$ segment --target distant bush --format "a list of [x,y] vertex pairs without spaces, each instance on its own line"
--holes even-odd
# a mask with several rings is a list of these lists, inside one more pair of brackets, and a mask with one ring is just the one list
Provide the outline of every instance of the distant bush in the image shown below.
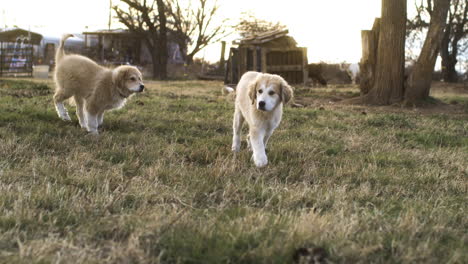
[[345,70],[341,69],[340,64],[328,64],[324,63],[323,66],[323,71],[322,69],[323,76],[327,81],[328,84],[351,84],[352,82],[351,78],[347,72]]

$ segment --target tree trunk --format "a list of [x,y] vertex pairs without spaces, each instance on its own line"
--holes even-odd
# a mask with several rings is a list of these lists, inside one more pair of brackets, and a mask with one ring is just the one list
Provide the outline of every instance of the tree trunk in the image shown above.
[[160,73],[160,68],[159,61],[160,61],[159,57],[156,52],[154,52],[151,54],[152,62],[153,69],[152,70],[153,74],[153,78],[155,78],[159,79],[161,74]]
[[452,56],[448,56],[442,59],[442,77],[445,82],[455,83],[458,82],[458,75],[455,67],[457,63],[457,59]]
[[359,64],[360,70],[360,94],[365,95],[369,93],[374,84],[375,78],[375,70],[377,58],[378,42],[379,38],[380,26],[380,18],[375,18],[374,23],[372,30],[361,30],[362,50],[362,57]]
[[406,22],[406,0],[382,0],[382,12],[377,56],[376,73],[374,85],[367,96],[363,100],[364,103],[380,105],[386,105],[401,102],[404,94],[403,88],[404,80],[404,61]]
[[192,54],[188,54],[187,56],[186,54],[185,60],[187,65],[191,65],[193,63],[194,59],[193,57],[195,56]]
[[221,41],[221,51],[219,67],[222,70],[224,70],[225,66],[225,55],[226,41]]
[[158,78],[162,80],[167,79],[167,63],[168,59],[167,38],[167,27],[166,8],[165,4],[163,0],[157,0],[159,21],[159,33],[158,48],[157,52],[159,53],[159,60],[158,65],[159,63]]
[[442,77],[445,82],[457,82],[457,73],[455,68],[456,62],[457,64],[456,53],[457,49],[453,50],[451,54],[449,50],[450,44],[450,36],[452,29],[452,24],[451,20],[446,26],[445,31],[442,38],[440,54],[442,59],[441,64]]
[[405,96],[405,102],[409,104],[414,104],[428,98],[432,80],[432,76],[442,39],[447,17],[449,6],[450,8],[450,0],[440,0],[435,2],[435,3],[428,32],[421,52],[417,61],[407,81]]

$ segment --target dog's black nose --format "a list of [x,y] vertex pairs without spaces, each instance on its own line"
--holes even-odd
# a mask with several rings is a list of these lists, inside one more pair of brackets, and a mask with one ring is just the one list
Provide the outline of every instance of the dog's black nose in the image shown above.
[[260,109],[264,109],[265,105],[265,102],[263,101],[259,101],[259,107]]
[[144,89],[145,87],[142,83],[139,88],[139,89],[141,93]]

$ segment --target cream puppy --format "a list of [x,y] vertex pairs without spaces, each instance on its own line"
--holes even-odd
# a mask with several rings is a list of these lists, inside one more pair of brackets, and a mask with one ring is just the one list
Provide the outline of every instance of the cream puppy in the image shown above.
[[249,133],[247,141],[253,152],[253,161],[258,168],[267,165],[268,161],[265,150],[267,144],[270,137],[281,122],[283,105],[291,100],[293,93],[292,89],[283,78],[277,75],[254,72],[246,72],[242,77],[237,86],[236,92],[235,109],[233,124],[233,136],[232,151],[237,152],[240,150],[241,140],[241,130],[243,122],[246,121],[249,126]]
[[56,53],[56,68],[54,77],[56,84],[56,90],[54,96],[55,107],[60,118],[67,121],[71,120],[63,103],[67,99],[73,97],[76,104],[76,111],[80,125],[92,134],[98,134],[98,127],[102,125],[105,111],[120,108],[124,106],[128,97],[144,90],[144,85],[142,81],[142,75],[136,67],[128,66],[120,66],[114,69],[108,69],[103,67],[86,57],[78,55],[65,55],[64,50],[64,43],[66,39],[73,36],[69,34],[63,37]]

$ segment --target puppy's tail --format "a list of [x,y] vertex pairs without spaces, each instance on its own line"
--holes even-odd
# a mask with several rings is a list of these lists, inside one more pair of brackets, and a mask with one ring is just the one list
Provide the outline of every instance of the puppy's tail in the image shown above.
[[64,44],[67,39],[75,36],[72,34],[66,34],[64,35],[63,35],[56,53],[55,60],[56,64],[65,56],[64,49]]
[[227,86],[224,86],[222,89],[222,93],[223,95],[226,94],[234,93],[235,91],[235,89],[231,87]]

